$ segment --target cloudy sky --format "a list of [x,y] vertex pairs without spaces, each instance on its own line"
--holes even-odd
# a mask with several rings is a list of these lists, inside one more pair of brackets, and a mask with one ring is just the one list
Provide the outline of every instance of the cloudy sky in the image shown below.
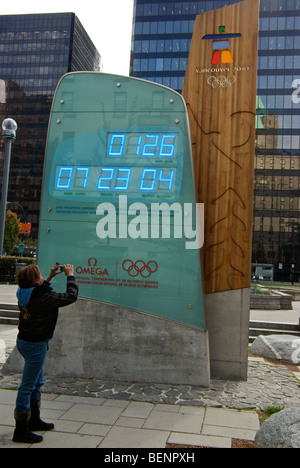
[[43,2],[40,0],[13,0],[9,2],[4,1],[0,2],[0,15],[30,13],[41,13],[72,12],[76,13],[81,22],[100,53],[102,57],[103,72],[129,76],[130,49],[132,26],[133,0],[98,0],[92,3],[82,0],[52,0],[48,2]]

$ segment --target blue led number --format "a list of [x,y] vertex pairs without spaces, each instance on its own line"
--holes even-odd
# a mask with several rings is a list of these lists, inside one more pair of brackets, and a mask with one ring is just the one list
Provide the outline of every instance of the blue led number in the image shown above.
[[126,168],[118,168],[118,172],[122,172],[126,173],[126,176],[124,177],[117,177],[116,180],[117,182],[120,181],[120,185],[116,185],[115,188],[115,190],[127,190],[128,188],[130,178],[131,170],[132,169]]
[[56,189],[87,189],[88,192],[95,190],[93,179],[90,172],[100,172],[97,184],[97,189],[104,191],[116,190],[117,191],[128,191],[132,194],[138,190],[147,192],[158,191],[174,191],[176,169],[170,168],[155,168],[135,166],[131,168],[117,167],[78,167],[74,166],[68,167],[58,167],[56,183]]
[[[157,171],[156,169],[144,169],[142,175],[140,187],[140,190],[146,191],[150,191],[154,190],[155,183]],[[150,174],[150,178],[149,176]]]
[[73,168],[71,167],[61,167],[59,170],[56,186],[56,188],[63,188],[67,189],[70,187],[73,170]]
[[141,144],[142,139],[142,135],[141,134],[138,138],[138,142],[136,151],[136,155],[139,155]]
[[[107,176],[103,176],[99,177],[98,184],[97,188],[100,190],[104,189],[105,190],[111,190],[110,183],[113,178],[114,174],[114,169],[112,168],[102,168],[102,173],[106,172],[110,174]],[[108,185],[103,185],[103,183],[105,184],[106,182],[104,181],[108,181]]]
[[[161,192],[167,196],[167,192],[175,192],[177,180],[175,168],[162,165],[164,161],[170,163],[172,159],[177,157],[177,134],[161,133],[109,133],[107,139],[107,157],[122,157],[122,161],[114,159],[109,167],[93,166],[57,166],[56,171],[55,189],[60,191],[69,190],[69,195],[87,195],[91,197],[99,191],[106,192],[116,192],[136,194],[141,191],[145,195],[150,192],[154,193]],[[80,193],[71,191],[80,189]]]
[[[83,179],[81,187],[86,189],[87,183],[89,172],[89,168],[87,167],[77,167],[76,169],[77,173],[76,175],[80,182],[81,184],[81,179],[82,175],[83,175]],[[76,178],[75,187],[76,185],[77,180]],[[84,173],[84,174],[80,174],[82,173]],[[80,178],[79,176],[80,175]]]
[[[154,142],[152,143],[148,143],[144,144],[142,154],[144,156],[155,156],[155,151],[158,143],[159,137],[159,135],[146,135],[146,138],[149,139],[154,139]],[[152,149],[152,151],[149,150]]]
[[170,176],[167,178],[168,177],[163,177],[163,170],[160,170],[159,175],[159,181],[162,182],[167,182],[168,184],[168,190],[171,190],[172,188],[174,176],[174,170],[171,170]]
[[108,156],[122,156],[124,148],[125,140],[125,135],[123,134],[112,134],[110,142],[110,144],[108,152]]
[[127,158],[138,156],[147,157],[154,157],[171,158],[176,157],[176,142],[177,134],[147,133],[149,134],[141,133],[110,133],[108,138],[109,144],[108,142],[107,156],[112,157],[119,157],[123,156]]
[[173,157],[175,149],[175,145],[173,141],[173,143],[166,143],[165,140],[172,139],[174,140],[176,137],[176,135],[170,135],[166,134],[162,136],[162,138],[161,143],[159,151],[159,156],[166,157]]

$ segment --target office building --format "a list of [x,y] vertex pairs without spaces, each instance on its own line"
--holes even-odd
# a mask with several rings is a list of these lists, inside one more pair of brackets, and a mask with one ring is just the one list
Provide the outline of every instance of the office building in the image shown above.
[[[292,274],[295,281],[300,277],[300,199],[299,195],[300,141],[300,0],[260,0],[260,9],[257,96],[256,139],[253,234],[253,263],[273,265],[274,279],[290,280]],[[135,0],[134,7],[131,62],[131,76],[137,77],[159,83],[181,92],[183,84],[195,18],[199,14],[235,3],[238,0],[206,0],[190,1],[186,0],[178,2],[167,0]]]
[[[25,215],[26,220],[32,223],[32,234],[35,238],[38,233],[39,211],[44,158],[48,124],[53,95],[59,80],[66,73],[73,71],[100,71],[100,55],[77,17],[74,13],[58,13],[56,14],[37,14],[0,16],[0,118],[1,122],[8,117],[12,118],[18,123],[17,137],[12,146],[8,199],[8,207],[17,213],[21,219]],[[0,144],[0,181],[2,176],[4,147],[2,138]]]

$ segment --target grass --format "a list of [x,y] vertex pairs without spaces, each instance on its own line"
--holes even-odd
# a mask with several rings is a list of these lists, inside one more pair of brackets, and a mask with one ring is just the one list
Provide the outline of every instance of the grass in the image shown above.
[[258,282],[260,281],[256,282],[251,282],[251,284],[256,285],[254,284],[268,288],[272,288],[276,289],[292,287],[299,288],[300,286],[299,282],[298,284],[294,283],[293,285],[290,283],[279,283],[281,282],[276,283]]
[[276,413],[281,411],[285,408],[284,407],[274,406],[268,406],[265,411],[262,411],[258,413],[260,424],[260,425],[271,416]]

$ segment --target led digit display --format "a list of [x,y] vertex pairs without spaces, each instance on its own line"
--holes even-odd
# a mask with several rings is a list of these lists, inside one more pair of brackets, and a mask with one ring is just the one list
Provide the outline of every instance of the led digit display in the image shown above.
[[[92,134],[80,136],[75,140],[68,140],[61,149],[57,150],[52,167],[52,187],[51,192],[54,197],[82,200],[99,200],[99,195],[114,197],[119,194],[125,194],[135,199],[153,196],[154,200],[162,196],[175,200],[179,193],[182,180],[182,161],[183,153],[180,133],[172,131],[168,132],[157,132],[149,127],[149,131],[137,132],[116,131],[112,132],[102,131],[100,139],[98,134]],[[95,147],[97,151],[92,163],[88,164],[90,151],[95,151]],[[63,161],[73,161],[67,164]]]
[[81,187],[86,188],[89,174],[90,167],[78,167],[77,170],[76,178],[74,183],[75,187]]
[[122,156],[124,148],[125,139],[125,135],[124,134],[120,135],[116,134],[112,134],[110,140],[109,148],[108,151],[108,155],[111,156]]
[[63,192],[76,190],[85,189],[82,194],[88,193],[89,195],[107,191],[117,192],[120,191],[128,191],[135,193],[139,191],[173,193],[175,192],[176,168],[162,168],[162,169],[138,167],[109,167],[93,166],[89,167],[63,166],[56,166],[55,189]]
[[99,190],[110,190],[111,186],[110,184],[114,174],[114,169],[112,168],[100,168],[101,172],[105,174],[100,177],[99,176],[97,188]]
[[71,179],[72,175],[73,169],[69,167],[60,167],[59,170],[57,179],[56,188],[61,189],[61,188],[66,189],[70,188]]
[[177,156],[177,134],[151,133],[108,133],[107,156],[141,157],[161,157],[172,158]]

